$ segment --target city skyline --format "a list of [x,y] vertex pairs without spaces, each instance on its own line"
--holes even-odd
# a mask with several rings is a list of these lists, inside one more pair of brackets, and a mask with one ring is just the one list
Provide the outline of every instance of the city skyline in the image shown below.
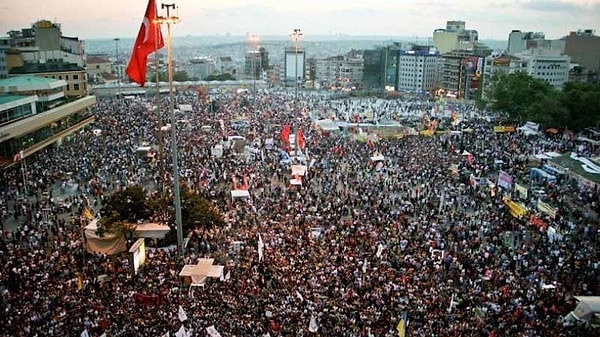
[[[288,35],[295,28],[301,28],[305,35],[396,36],[430,37],[435,29],[444,28],[448,20],[466,21],[466,28],[477,30],[481,39],[506,40],[511,30],[545,32],[547,39],[559,38],[579,29],[597,29],[600,21],[600,2],[596,0],[505,0],[470,2],[464,0],[448,1],[434,0],[422,1],[403,1],[373,0],[368,3],[356,0],[301,1],[295,0],[207,0],[200,2],[189,0],[175,1],[179,8],[175,13],[182,21],[173,28],[173,36],[212,36],[227,35],[242,36],[249,32],[261,35],[280,36]],[[117,0],[106,0],[99,2],[60,0],[25,0],[18,2],[7,3],[0,6],[0,26],[3,36],[9,31],[30,27],[36,21],[46,19],[61,24],[64,36],[76,36],[82,39],[131,38],[136,35],[148,0],[123,1]],[[165,14],[160,8],[161,1],[157,1],[160,16]],[[93,13],[93,18],[88,17],[86,13]]]

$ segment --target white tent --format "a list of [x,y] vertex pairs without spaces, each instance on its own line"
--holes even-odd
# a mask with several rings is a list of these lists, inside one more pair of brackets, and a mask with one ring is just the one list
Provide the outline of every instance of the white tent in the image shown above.
[[250,197],[249,191],[247,190],[231,190],[232,201],[233,200],[237,198],[245,198]]
[[[98,219],[92,219],[85,228],[86,248],[88,252],[111,255],[120,253],[127,250],[125,238],[123,234],[117,235],[110,233],[106,233],[101,236],[97,235],[96,233],[98,229],[97,224]],[[168,226],[155,223],[146,223],[142,224],[136,224],[135,237],[139,238],[162,239],[171,230]]]

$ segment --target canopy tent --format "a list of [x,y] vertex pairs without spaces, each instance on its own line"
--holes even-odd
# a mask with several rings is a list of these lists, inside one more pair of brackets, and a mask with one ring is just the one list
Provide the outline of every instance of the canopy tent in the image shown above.
[[141,238],[159,239],[163,239],[170,230],[169,226],[156,223],[145,223],[141,224],[137,224],[135,231],[135,236]]
[[191,279],[189,293],[190,291],[190,296],[193,296],[193,289],[197,287],[204,287],[206,282],[207,278],[222,278],[224,270],[224,266],[220,265],[213,265],[214,259],[210,258],[200,258],[197,264],[193,265],[184,265],[182,269],[179,274],[180,277],[186,277]]
[[93,219],[85,228],[84,232],[86,252],[109,255],[115,255],[127,251],[126,241],[123,234],[118,235],[107,233],[101,236],[97,234],[97,219]]
[[[87,225],[84,230],[86,251],[93,253],[112,255],[126,251],[126,241],[123,234],[118,234],[106,233],[100,236],[96,233],[98,229],[97,224],[98,219],[93,219]],[[144,223],[142,224],[136,224],[134,236],[140,238],[163,239],[170,230],[168,226],[155,223]]]

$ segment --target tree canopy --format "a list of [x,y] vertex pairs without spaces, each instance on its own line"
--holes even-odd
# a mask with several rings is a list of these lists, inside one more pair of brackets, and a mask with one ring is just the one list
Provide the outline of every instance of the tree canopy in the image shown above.
[[[140,220],[146,220],[151,218],[160,219],[159,221],[169,224],[175,224],[174,200],[172,195],[150,198],[142,187],[133,186],[121,191],[117,191],[105,200],[104,207],[101,212],[102,216],[99,226],[101,232],[125,232],[129,230],[128,224],[136,223]],[[219,211],[207,199],[181,184],[182,224],[184,234],[198,227],[209,227],[223,224],[223,219]],[[165,244],[176,243],[176,231],[172,230],[165,239]]]
[[492,110],[503,114],[509,119],[523,122],[530,121],[540,123],[546,127],[567,128],[571,130],[578,131],[590,126],[596,126],[600,121],[600,84],[567,82],[562,90],[557,90],[545,81],[533,77],[523,72],[508,74],[500,71],[494,74],[488,95],[490,102],[489,106]]

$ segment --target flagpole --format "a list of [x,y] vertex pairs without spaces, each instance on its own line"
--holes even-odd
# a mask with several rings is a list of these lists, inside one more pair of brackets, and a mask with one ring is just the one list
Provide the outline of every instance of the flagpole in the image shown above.
[[170,16],[170,8],[176,9],[176,5],[174,4],[161,4],[161,9],[166,9],[167,16],[161,20],[167,23],[167,63],[169,90],[169,112],[171,123],[171,145],[173,168],[173,182],[174,186],[173,190],[174,194],[175,214],[175,218],[177,230],[178,251],[182,257],[184,252],[183,241],[182,216],[181,211],[181,202],[179,180],[178,153],[176,134],[176,128],[177,122],[175,118],[174,107],[173,81],[172,58],[172,47],[171,24],[178,22],[179,18],[175,16]]

